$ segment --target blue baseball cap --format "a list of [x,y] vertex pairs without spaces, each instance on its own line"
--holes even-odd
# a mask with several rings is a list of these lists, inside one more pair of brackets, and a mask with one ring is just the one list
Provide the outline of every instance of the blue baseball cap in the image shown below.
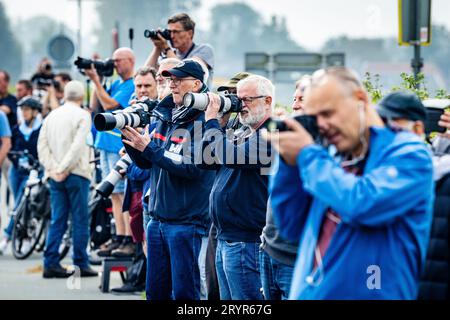
[[164,70],[161,74],[165,77],[176,76],[174,77],[181,78],[192,77],[199,80],[203,83],[204,76],[204,72],[201,66],[198,62],[191,60],[183,60],[177,65],[173,68],[168,70]]
[[390,94],[383,98],[376,107],[376,109],[380,116],[389,119],[406,119],[412,121],[420,121],[425,122],[427,117],[426,110],[424,106],[421,101],[416,94],[405,92],[398,91]]

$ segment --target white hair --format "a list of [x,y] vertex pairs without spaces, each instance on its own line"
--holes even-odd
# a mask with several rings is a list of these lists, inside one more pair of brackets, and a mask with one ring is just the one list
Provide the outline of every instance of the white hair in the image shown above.
[[64,92],[64,99],[67,101],[78,101],[78,100],[83,98],[84,96],[85,90],[84,86],[82,82],[76,80],[72,80],[65,85]]
[[258,75],[251,75],[239,81],[236,86],[238,91],[241,87],[242,87],[249,84],[255,84],[256,86],[257,95],[265,96],[269,96],[272,97],[272,109],[275,104],[275,88],[271,81],[268,79],[262,76]]
[[182,61],[181,60],[177,58],[165,58],[159,61],[159,63],[160,67],[162,65],[169,64],[174,66],[178,64],[178,63]]

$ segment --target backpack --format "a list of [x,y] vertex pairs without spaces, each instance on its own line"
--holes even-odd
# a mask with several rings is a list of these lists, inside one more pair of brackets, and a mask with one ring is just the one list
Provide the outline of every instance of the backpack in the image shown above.
[[100,245],[108,241],[111,237],[111,224],[112,204],[110,199],[106,199],[97,194],[95,194],[89,203],[89,211],[91,219],[90,226],[90,245],[92,250],[99,249]]
[[127,274],[126,278],[124,282],[125,284],[129,284],[141,290],[145,290],[146,278],[146,258],[142,249],[142,246],[139,242],[137,245],[136,255],[133,262],[132,266],[127,269]]

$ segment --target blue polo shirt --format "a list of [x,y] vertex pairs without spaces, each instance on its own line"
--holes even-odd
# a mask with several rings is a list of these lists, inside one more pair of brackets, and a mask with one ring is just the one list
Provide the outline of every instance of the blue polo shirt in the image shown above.
[[[7,117],[6,118],[6,114],[2,111],[0,109],[0,138],[7,137],[11,137],[11,132]],[[2,144],[1,138],[0,141],[0,148]],[[0,173],[1,171],[1,165],[0,167]]]
[[[97,149],[102,150],[113,153],[118,153],[123,146],[121,139],[121,132],[117,129],[109,131],[97,132],[94,147]],[[134,92],[134,83],[132,78],[125,81],[117,80],[112,83],[111,87],[107,91],[110,96],[118,102],[120,106],[117,108],[123,108],[127,107],[129,102],[130,98]],[[113,112],[111,111],[105,111],[108,112]]]

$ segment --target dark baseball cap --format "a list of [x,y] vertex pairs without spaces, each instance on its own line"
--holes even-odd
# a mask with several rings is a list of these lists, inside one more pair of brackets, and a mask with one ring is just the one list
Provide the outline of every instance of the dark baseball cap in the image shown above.
[[223,85],[217,88],[217,90],[218,92],[228,90],[231,88],[236,88],[237,84],[239,81],[244,79],[251,75],[250,73],[246,72],[240,72],[236,74],[230,79],[230,80]]
[[31,96],[26,96],[19,100],[20,101],[16,104],[20,107],[25,107],[23,106],[29,107],[36,110],[41,111],[42,109],[42,105],[39,100],[34,98]]
[[377,111],[381,117],[389,119],[406,119],[412,121],[420,121],[425,122],[427,117],[425,107],[416,94],[406,92],[398,91],[389,94],[380,101],[376,107]]
[[183,60],[173,68],[168,70],[164,70],[161,74],[166,77],[174,76],[178,78],[183,78],[192,77],[199,80],[203,83],[204,76],[204,72],[201,66],[198,62],[191,60]]

